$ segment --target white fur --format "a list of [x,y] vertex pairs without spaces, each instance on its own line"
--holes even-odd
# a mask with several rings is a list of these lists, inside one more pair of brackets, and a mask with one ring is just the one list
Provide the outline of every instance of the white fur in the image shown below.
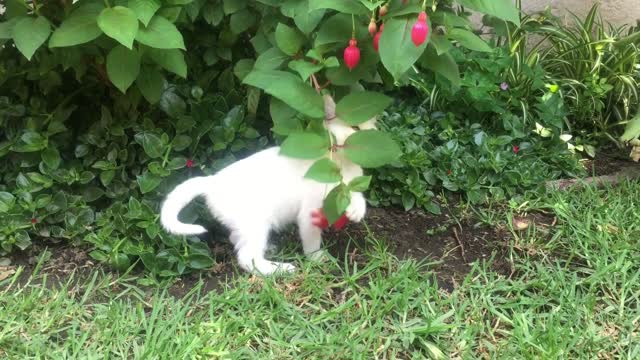
[[[272,147],[234,163],[212,176],[192,178],[179,185],[167,196],[161,211],[161,222],[167,231],[175,234],[190,235],[207,232],[202,226],[179,222],[179,211],[197,196],[203,196],[212,215],[231,231],[230,239],[236,248],[238,262],[241,268],[247,271],[269,274],[279,270],[291,271],[295,269],[291,264],[268,261],[264,258],[269,232],[292,223],[297,223],[305,254],[316,258],[321,246],[321,230],[311,223],[311,212],[322,207],[324,198],[337,184],[323,184],[303,177],[315,160],[301,160],[279,155],[279,147]],[[342,145],[348,136],[354,133],[353,129],[335,116],[335,104],[330,96],[325,96],[325,110],[328,119],[326,127],[335,137],[338,145]],[[362,193],[352,193],[351,203],[345,212],[350,221],[360,222],[366,213],[366,202]],[[334,153],[334,158],[341,168],[345,184],[363,174],[362,169],[338,154]],[[368,128],[375,126],[373,120],[366,123]]]

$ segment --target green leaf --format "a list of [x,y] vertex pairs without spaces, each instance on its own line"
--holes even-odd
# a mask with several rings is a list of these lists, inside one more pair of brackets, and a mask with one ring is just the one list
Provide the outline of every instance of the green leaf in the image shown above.
[[276,26],[275,35],[276,42],[279,48],[286,54],[292,56],[299,52],[305,39],[303,35],[296,29],[280,23]]
[[231,15],[230,22],[230,27],[231,31],[235,34],[240,34],[244,32],[253,26],[256,22],[256,15],[249,11],[245,9],[243,9]]
[[25,18],[26,17],[15,17],[3,22],[0,22],[0,39],[12,39],[13,35],[13,28],[15,27],[16,23]]
[[270,103],[270,114],[274,125],[272,131],[277,134],[287,136],[293,133],[302,131],[303,130],[299,120],[296,118],[297,111],[276,98],[272,96]]
[[621,138],[622,141],[629,141],[633,139],[638,138],[640,135],[640,111],[638,114],[627,123],[625,131]]
[[236,62],[236,63],[233,70],[234,74],[242,81],[247,74],[251,72],[254,67],[254,60],[252,59],[241,59]]
[[5,213],[9,211],[13,206],[15,202],[15,197],[10,193],[2,191],[0,191],[0,213]]
[[246,8],[248,0],[223,0],[223,6],[224,14],[228,15],[236,12],[245,8]]
[[280,154],[294,158],[305,159],[314,159],[324,156],[329,150],[329,146],[328,139],[319,135],[312,133],[295,133],[288,136],[282,144],[280,148]]
[[49,43],[49,47],[67,47],[82,44],[94,40],[103,33],[96,21],[98,16],[105,7],[99,3],[89,3],[79,7],[68,16],[54,32],[51,37]]
[[459,28],[452,28],[448,33],[448,38],[459,42],[463,46],[471,50],[482,52],[492,52],[493,50],[487,43],[478,36],[471,32],[467,30]]
[[162,182],[162,178],[149,172],[148,172],[143,175],[137,175],[137,182],[139,186],[141,193],[144,194],[148,193],[152,191]]
[[372,177],[370,176],[361,176],[354,178],[347,186],[350,191],[357,192],[363,192],[367,190],[369,188]]
[[115,170],[105,170],[107,171],[102,171],[99,176],[101,182],[105,187],[109,185],[114,177],[115,175]]
[[400,148],[394,140],[390,138],[387,133],[375,130],[362,130],[353,134],[347,138],[344,144],[344,152],[348,159],[361,166],[367,168],[373,168],[385,165],[399,158],[402,153]]
[[429,46],[423,55],[420,59],[420,64],[424,67],[433,71],[449,80],[455,87],[459,87],[461,83],[461,79],[458,66],[454,58],[448,53],[438,55],[433,46]]
[[322,19],[325,13],[325,9],[309,10],[309,1],[300,1],[295,8],[292,16],[297,27],[305,34],[310,34],[316,27]]
[[254,68],[257,70],[273,70],[278,68],[290,57],[277,48],[278,47],[273,47],[260,55],[256,60]]
[[116,6],[109,8],[105,8],[100,14],[97,19],[97,23],[101,30],[108,36],[114,39],[126,47],[132,49],[133,42],[138,32],[138,19],[135,13],[131,9],[121,6]]
[[311,11],[319,9],[332,9],[345,14],[364,15],[368,13],[368,9],[361,4],[359,0],[309,0],[309,10]]
[[152,104],[156,103],[161,99],[165,82],[164,76],[157,70],[152,67],[144,66],[136,79],[136,84],[138,88],[147,101]]
[[345,186],[341,184],[330,191],[324,201],[323,208],[324,213],[327,219],[330,224],[334,223],[343,215],[350,203],[350,194],[348,190]]
[[[314,47],[316,48],[323,45],[338,43],[342,43],[346,46],[352,34],[352,25],[351,16],[344,14],[337,14],[322,23],[316,35],[314,42]],[[386,24],[385,29],[386,31]]]
[[405,211],[408,211],[412,209],[415,205],[415,199],[414,195],[408,192],[404,192],[402,196],[402,201]]
[[153,16],[161,6],[160,1],[158,0],[128,0],[128,7],[133,10],[139,20],[146,26],[150,23],[149,22]]
[[304,176],[305,178],[314,180],[323,183],[336,183],[341,181],[342,177],[340,169],[337,164],[333,161],[327,158],[323,158],[315,162],[308,170]]
[[364,91],[362,92],[353,92],[341,99],[336,106],[336,115],[345,122],[353,126],[358,125],[373,118],[378,115],[394,101],[389,97],[380,93],[374,92]]
[[449,52],[449,51],[453,46],[451,42],[445,38],[445,36],[437,34],[433,34],[430,40],[430,45],[431,43],[436,50],[437,54],[437,55],[441,55]]
[[459,0],[458,2],[462,5],[471,9],[509,21],[519,26],[520,25],[519,10],[514,4],[512,0]]
[[162,16],[157,15],[152,18],[147,27],[140,27],[135,38],[139,42],[153,48],[162,49],[186,49],[182,35],[178,30],[175,25],[170,22]]
[[58,150],[52,147],[49,147],[42,151],[41,156],[43,162],[51,169],[56,169],[59,167],[61,160]]
[[323,64],[314,64],[301,60],[295,60],[290,62],[289,62],[288,66],[293,70],[299,73],[302,79],[305,81],[313,74],[319,71],[323,68]]
[[13,28],[13,38],[16,48],[30,61],[35,52],[47,39],[51,32],[51,28],[50,24],[46,18],[42,17],[33,18],[27,17],[17,22]]
[[181,50],[177,49],[171,49],[167,50],[150,48],[147,52],[154,62],[163,68],[183,78],[187,78],[187,65],[184,59],[184,54]]
[[189,266],[194,269],[200,270],[204,269],[211,268],[215,263],[212,258],[206,255],[198,254],[193,254],[189,256]]
[[138,51],[130,50],[120,45],[118,45],[111,50],[107,57],[106,67],[109,78],[112,82],[122,93],[126,93],[127,89],[131,86],[138,76],[140,69],[140,58],[137,52]]
[[[392,76],[397,80],[401,78],[421,56],[426,48],[429,38],[417,48],[411,40],[411,31],[416,19],[410,18],[394,18],[385,22],[385,27],[380,38],[379,47],[380,57],[383,64]],[[433,33],[430,30],[429,37]]]
[[164,152],[165,144],[160,137],[153,133],[147,131],[139,133],[134,136],[135,140],[138,144],[142,145],[145,152],[150,158],[158,158],[162,157]]
[[324,118],[324,105],[322,97],[318,94],[298,77],[291,73],[282,71],[268,70],[254,70],[244,78],[243,83],[263,89],[267,93],[281,100],[291,107],[308,116],[314,118]]

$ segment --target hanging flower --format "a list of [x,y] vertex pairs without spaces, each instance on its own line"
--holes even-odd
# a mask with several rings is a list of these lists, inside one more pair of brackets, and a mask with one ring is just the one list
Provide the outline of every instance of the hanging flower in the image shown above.
[[373,36],[376,34],[377,30],[377,26],[375,20],[372,18],[369,24],[368,29],[368,30],[372,37]]
[[379,43],[382,32],[384,28],[384,24],[381,24],[381,25],[378,32],[375,35],[373,41],[373,46],[377,53],[379,50]]
[[411,37],[413,42],[416,47],[418,47],[424,43],[429,33],[429,29],[428,25],[426,21],[427,17],[426,12],[422,11],[419,15],[418,20],[414,25],[412,29]]
[[360,60],[360,50],[357,46],[357,40],[354,38],[352,38],[349,43],[349,45],[344,51],[344,60],[347,67],[351,70],[357,66]]

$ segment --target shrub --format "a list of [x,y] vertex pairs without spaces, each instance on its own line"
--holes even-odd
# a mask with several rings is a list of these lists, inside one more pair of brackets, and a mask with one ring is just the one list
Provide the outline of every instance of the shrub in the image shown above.
[[403,146],[403,157],[391,167],[382,169],[376,173],[370,198],[374,204],[396,204],[408,209],[417,206],[439,213],[439,207],[433,195],[443,189],[464,193],[470,202],[479,203],[491,198],[498,200],[513,196],[522,191],[537,188],[547,180],[565,176],[576,176],[584,173],[575,150],[593,155],[595,150],[591,145],[581,143],[582,139],[571,135],[566,124],[568,112],[558,87],[546,82],[546,74],[539,63],[521,61],[506,46],[482,52],[452,49],[448,52],[458,63],[462,74],[459,86],[432,74],[416,76],[411,80],[418,96],[408,96],[425,100],[400,102],[382,118],[383,127],[394,135]]
[[[1,252],[6,253],[17,247],[25,249],[33,238],[49,238],[92,243],[92,256],[122,269],[140,259],[148,270],[165,277],[212,265],[207,245],[199,239],[168,236],[159,229],[157,211],[161,196],[187,176],[207,174],[270,143],[269,127],[288,148],[287,155],[321,157],[329,151],[328,138],[320,126],[323,116],[321,95],[317,91],[325,84],[338,101],[338,115],[354,125],[375,114],[389,101],[384,95],[371,92],[355,94],[382,82],[387,87],[406,82],[414,63],[440,73],[455,83],[457,70],[446,54],[438,54],[429,38],[418,47],[410,41],[409,32],[425,5],[429,5],[429,27],[459,28],[456,35],[476,47],[480,40],[465,28],[464,20],[453,11],[458,3],[518,23],[517,11],[511,6],[493,7],[494,1],[454,1],[426,2],[345,0],[341,1],[218,0],[40,1],[9,0],[0,25],[0,39],[4,44],[0,53],[0,174]],[[347,155],[371,165],[374,159],[394,157],[373,142],[390,140],[383,134],[369,132],[358,139],[365,146],[356,157],[352,148]],[[342,184],[324,206],[329,217],[336,217],[348,204],[349,184]],[[343,51],[354,36],[360,49],[360,62],[351,70],[344,65]],[[372,12],[378,25],[387,25],[379,40],[379,56],[367,31]],[[193,222],[199,217],[197,209],[186,215]],[[365,113],[352,110],[359,108],[376,110]],[[378,17],[382,5],[389,13]],[[439,38],[439,44],[448,44],[449,38]],[[310,137],[320,146],[308,146]]]

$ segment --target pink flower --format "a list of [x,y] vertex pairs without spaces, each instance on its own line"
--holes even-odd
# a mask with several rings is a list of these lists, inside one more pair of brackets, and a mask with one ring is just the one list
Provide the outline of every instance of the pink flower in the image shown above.
[[189,168],[190,168],[194,167],[194,161],[192,159],[188,159],[186,162],[186,167]]
[[351,70],[357,66],[360,60],[360,50],[357,46],[357,42],[356,39],[351,39],[348,47],[344,51],[344,60],[347,67]]
[[429,33],[429,29],[428,25],[426,21],[427,17],[426,13],[424,11],[419,14],[418,21],[414,25],[412,29],[412,40],[415,46],[418,47],[424,43]]
[[509,84],[506,82],[502,82],[500,86],[501,90],[505,91],[509,90]]
[[513,145],[513,147],[512,148],[514,153],[516,154],[518,153],[520,149],[518,145]]

